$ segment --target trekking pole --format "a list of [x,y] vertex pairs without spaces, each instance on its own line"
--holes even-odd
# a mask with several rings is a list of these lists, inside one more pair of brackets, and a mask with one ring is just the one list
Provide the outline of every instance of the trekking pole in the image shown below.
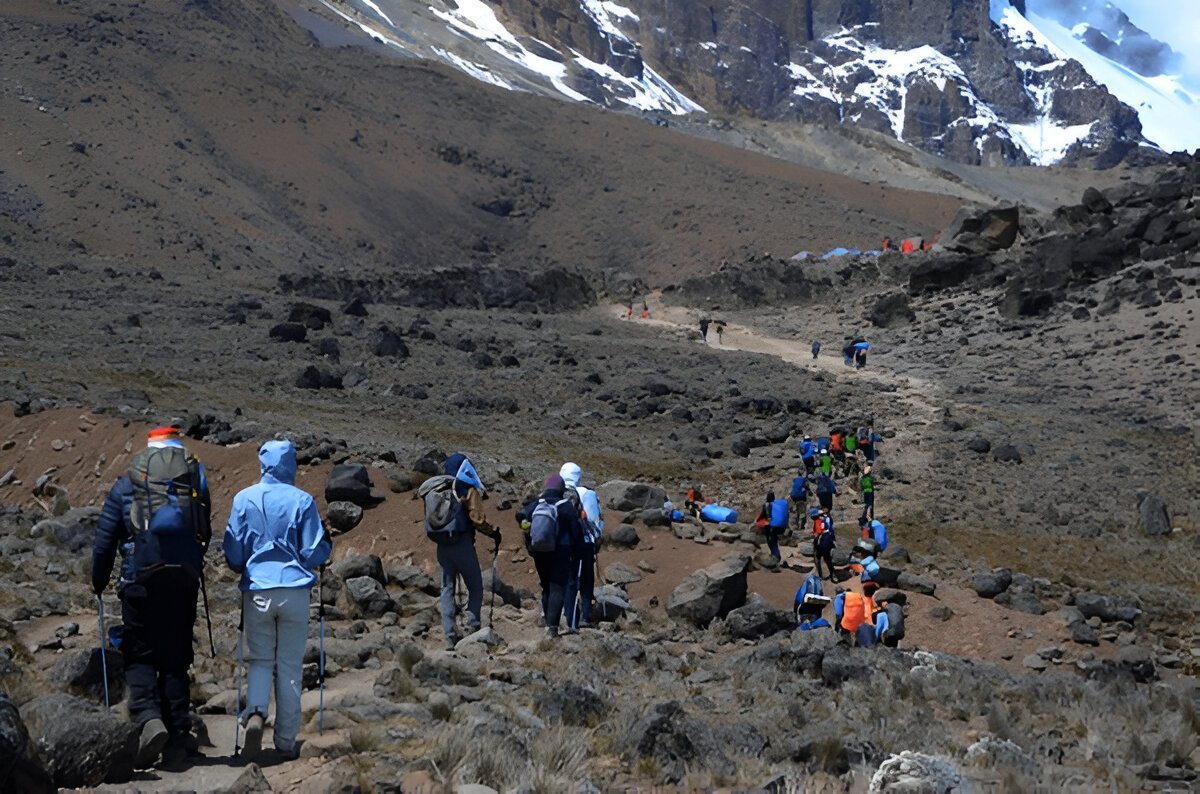
[[208,636],[210,643],[210,658],[215,659],[216,655],[211,621],[211,617],[209,609],[209,604],[203,566],[200,568],[200,579],[201,591],[205,613]]
[[318,587],[319,646],[319,665],[318,669],[319,701],[318,721],[319,735],[323,735],[324,697],[325,675],[325,607],[323,599],[323,574],[326,566],[321,566],[319,570]]
[[239,615],[238,634],[237,665],[235,669],[235,722],[234,757],[240,756],[240,728],[241,706],[241,685],[244,662],[244,601],[242,602]]
[[488,618],[488,624],[489,628],[493,628],[493,615],[496,592],[497,564],[499,548],[498,541],[494,548],[492,564],[491,565],[491,588]]
[[103,601],[101,595],[97,594],[98,616],[100,639],[100,651],[102,670],[104,698],[105,706],[106,710],[110,708],[110,696],[108,683],[106,650],[107,642],[105,626],[104,607]]

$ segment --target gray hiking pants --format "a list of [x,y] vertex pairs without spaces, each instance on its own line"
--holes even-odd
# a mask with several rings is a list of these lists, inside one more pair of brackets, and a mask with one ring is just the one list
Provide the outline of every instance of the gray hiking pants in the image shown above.
[[448,545],[437,545],[437,559],[441,569],[441,586],[440,603],[444,633],[447,638],[459,636],[456,626],[455,582],[458,576],[463,577],[467,590],[467,620],[469,633],[480,629],[483,594],[481,570],[473,539],[473,532]]

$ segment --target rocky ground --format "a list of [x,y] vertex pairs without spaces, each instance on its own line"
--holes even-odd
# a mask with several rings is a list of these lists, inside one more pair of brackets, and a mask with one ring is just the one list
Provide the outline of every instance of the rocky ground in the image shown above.
[[[260,4],[189,3],[172,18],[165,4],[18,3],[0,12],[7,47],[0,50],[0,132],[14,153],[0,171],[0,576],[0,683],[60,786],[216,790],[418,790],[465,782],[544,791],[664,784],[842,791],[895,786],[907,775],[958,776],[961,789],[1180,789],[1196,785],[1198,687],[1196,439],[1198,227],[1194,162],[1123,175],[975,173],[970,195],[1029,196],[1009,240],[950,223],[965,191],[914,193],[769,159],[626,119],[528,97],[498,96],[444,73],[354,50],[321,51]],[[219,524],[234,492],[254,480],[257,443],[283,432],[301,448],[300,485],[321,497],[333,463],[363,463],[384,500],[336,540],[338,564],[327,574],[329,681],[324,737],[315,734],[313,690],[306,692],[305,756],[294,763],[231,764],[235,584],[213,552],[209,583],[217,658],[200,630],[194,696],[212,743],[195,766],[130,774],[118,719],[103,714],[88,566],[97,505],[151,425],[178,420],[211,473]],[[801,434],[867,421],[881,431],[878,513],[891,530],[887,581],[906,602],[908,634],[900,649],[857,650],[793,629],[787,611],[810,561],[793,539],[776,569],[749,526],[666,526],[655,509],[664,494],[679,503],[689,483],[752,518],[767,489],[786,490]],[[619,483],[603,489],[612,544],[603,550],[605,624],[550,645],[540,641],[532,568],[519,544],[510,509],[567,458],[583,464],[588,484],[636,481],[662,490],[639,502]],[[505,532],[493,626],[502,643],[442,651],[433,597],[435,569],[412,489],[443,455],[469,452],[491,490],[488,511]],[[879,239],[897,229],[949,230],[941,250],[910,256],[793,261],[768,254]],[[861,502],[848,477],[836,509],[844,555]],[[861,332],[874,346],[865,371],[842,366],[840,343]],[[624,320],[621,301],[634,287],[648,298],[651,318]],[[730,323],[720,345],[697,338],[702,315]],[[719,616],[696,595],[728,594],[738,608]],[[351,97],[340,87],[365,72],[376,76]],[[98,84],[84,83],[101,57],[110,68]]]

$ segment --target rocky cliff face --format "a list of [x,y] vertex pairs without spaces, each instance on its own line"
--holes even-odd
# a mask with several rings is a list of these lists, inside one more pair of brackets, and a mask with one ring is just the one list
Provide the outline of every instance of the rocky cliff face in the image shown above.
[[[513,89],[542,91],[611,107],[678,114],[702,112],[834,125],[851,125],[889,134],[924,150],[960,162],[985,165],[1072,163],[1107,167],[1127,157],[1143,141],[1138,116],[1053,45],[1024,17],[1024,3],[999,0],[668,0],[433,0],[431,5],[404,0],[329,0],[333,9],[402,50],[445,61],[481,79]],[[1165,63],[1166,56],[1123,16],[1087,28],[1098,52],[1113,63]]]

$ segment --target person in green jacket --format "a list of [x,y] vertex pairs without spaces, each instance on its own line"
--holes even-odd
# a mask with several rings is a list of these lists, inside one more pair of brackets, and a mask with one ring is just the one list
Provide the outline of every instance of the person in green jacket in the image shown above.
[[863,518],[868,521],[874,520],[874,508],[875,484],[872,467],[871,465],[866,465],[860,479],[860,491],[862,495],[864,508],[863,513]]
[[833,467],[833,460],[828,449],[824,448],[820,449],[819,466],[819,471],[824,474],[831,474]]

